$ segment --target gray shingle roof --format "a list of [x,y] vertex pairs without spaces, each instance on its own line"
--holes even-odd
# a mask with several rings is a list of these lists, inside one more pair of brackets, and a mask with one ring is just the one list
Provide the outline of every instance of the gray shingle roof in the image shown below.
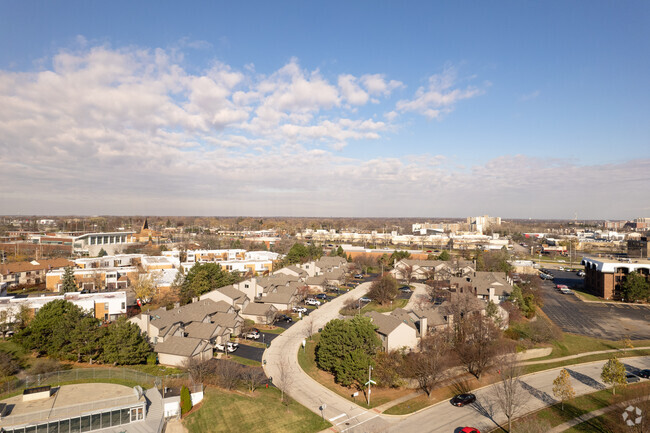
[[168,337],[162,342],[155,345],[155,352],[189,357],[195,353],[199,347],[203,348],[206,343],[205,341],[197,338],[181,337]]

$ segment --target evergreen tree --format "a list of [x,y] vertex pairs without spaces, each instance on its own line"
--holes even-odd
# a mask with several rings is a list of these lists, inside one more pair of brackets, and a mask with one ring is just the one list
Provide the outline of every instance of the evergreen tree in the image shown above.
[[181,389],[181,393],[180,397],[181,401],[181,414],[184,415],[189,412],[192,408],[191,397],[191,395],[188,388],[184,385],[183,385]]
[[100,341],[103,352],[101,355],[101,360],[106,363],[111,363],[120,365],[129,364],[141,364],[146,362],[148,356],[151,352],[151,347],[144,336],[140,332],[138,326],[132,323],[128,322],[126,318],[122,317],[108,327],[106,334],[102,337]]
[[334,374],[336,382],[346,386],[355,386],[361,390],[367,379],[368,367],[375,365],[374,357],[381,345],[380,341],[375,331],[376,327],[372,323],[368,317],[356,316],[350,320],[335,319],[327,323],[323,330],[318,344],[316,348],[316,361],[319,368]]
[[196,263],[188,272],[184,279],[180,294],[181,303],[186,304],[190,302],[193,297],[198,297],[203,294],[221,287],[233,284],[239,281],[240,277],[238,272],[229,272],[225,270],[217,263]]
[[108,255],[108,254],[102,247],[98,253],[98,257],[103,257]]
[[61,291],[65,293],[70,292],[74,292],[78,290],[78,287],[74,276],[74,272],[72,267],[68,266],[64,268],[64,273],[62,277],[62,283]]
[[443,250],[438,257],[438,260],[445,261],[447,261],[451,259],[449,252],[445,250]]
[[621,284],[621,294],[624,301],[629,302],[635,302],[639,300],[647,299],[649,297],[650,293],[648,281],[642,275],[637,272],[631,272]]

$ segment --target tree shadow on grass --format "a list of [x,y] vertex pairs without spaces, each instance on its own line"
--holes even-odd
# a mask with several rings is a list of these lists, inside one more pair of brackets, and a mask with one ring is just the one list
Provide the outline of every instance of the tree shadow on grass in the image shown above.
[[584,384],[595,389],[600,390],[607,389],[604,385],[592,378],[586,375],[570,369],[566,369],[570,375],[572,377]]

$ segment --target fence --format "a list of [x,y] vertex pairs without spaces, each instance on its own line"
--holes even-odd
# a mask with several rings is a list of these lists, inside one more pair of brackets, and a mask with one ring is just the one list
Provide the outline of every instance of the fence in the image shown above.
[[15,379],[2,384],[0,399],[7,395],[27,388],[46,385],[56,386],[68,382],[104,380],[119,380],[133,382],[140,385],[144,388],[159,387],[174,380],[190,379],[187,374],[175,374],[163,376],[157,376],[135,370],[124,368],[83,368],[79,369],[65,370],[35,375],[27,376],[23,379]]

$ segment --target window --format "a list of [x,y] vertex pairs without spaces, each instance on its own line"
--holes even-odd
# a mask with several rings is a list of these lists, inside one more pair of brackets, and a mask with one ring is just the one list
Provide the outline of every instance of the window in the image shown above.
[[122,409],[121,412],[121,424],[126,424],[130,422],[130,411],[127,407],[127,409]]
[[[53,422],[50,422],[48,426],[48,433],[59,433],[59,422],[57,421]],[[66,431],[65,433],[67,433]]]
[[70,433],[80,433],[80,418],[73,418],[71,419],[70,420]]
[[102,426],[100,427],[105,428],[110,427],[111,423],[110,422],[111,413],[109,412],[104,412],[100,415],[102,415]]
[[92,430],[96,430],[101,428],[101,414],[97,413],[98,414],[92,414],[91,417],[91,428]]
[[120,423],[121,413],[119,409],[117,410],[112,411],[111,418],[111,426],[115,426],[120,425]]
[[124,310],[126,306],[125,307],[125,302],[122,302],[121,305],[121,309]]
[[109,303],[107,302],[105,303],[104,304],[104,308],[105,310],[109,310]]
[[80,428],[81,428],[81,432],[86,432],[90,431],[91,422],[91,418],[90,415],[86,415],[81,417]]
[[47,433],[48,427],[48,425],[46,424],[39,424],[37,427],[37,433]]
[[68,433],[70,428],[70,421],[71,420],[67,419],[59,422],[59,432],[62,433]]

